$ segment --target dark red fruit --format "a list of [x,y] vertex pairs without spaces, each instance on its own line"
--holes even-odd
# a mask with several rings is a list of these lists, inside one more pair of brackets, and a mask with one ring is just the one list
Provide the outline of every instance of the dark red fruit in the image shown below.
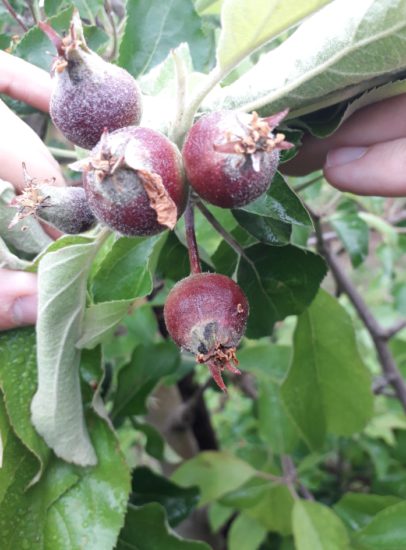
[[68,140],[81,147],[91,149],[97,144],[105,127],[110,131],[127,126],[139,124],[141,117],[141,94],[135,79],[125,70],[107,62],[87,47],[82,36],[77,37],[78,16],[72,22],[70,35],[62,39],[45,22],[39,25],[48,34],[57,47],[59,56],[53,67],[53,78],[55,83],[50,102],[50,113],[53,121]]
[[93,150],[90,158],[80,162],[84,171],[84,186],[91,210],[100,221],[122,234],[132,236],[146,236],[156,234],[168,228],[172,229],[185,208],[187,197],[187,190],[185,186],[181,156],[176,146],[162,134],[149,128],[127,127],[109,134],[105,133],[99,143]]
[[197,362],[206,364],[218,386],[225,392],[226,387],[222,379],[221,372],[225,369],[239,374],[238,370],[233,364],[238,364],[235,353],[237,347],[245,331],[249,310],[248,300],[239,286],[231,279],[223,275],[207,273],[193,274],[177,283],[168,295],[164,309],[164,316],[167,329],[175,343],[184,349],[196,355]]
[[287,114],[286,110],[273,116],[261,119],[256,113],[250,114],[234,111],[222,111],[210,113],[197,121],[187,135],[182,152],[187,178],[197,194],[212,204],[225,208],[239,207],[248,204],[265,192],[271,183],[279,162],[279,149],[289,149],[293,145],[285,141],[284,134],[274,134],[273,130]]

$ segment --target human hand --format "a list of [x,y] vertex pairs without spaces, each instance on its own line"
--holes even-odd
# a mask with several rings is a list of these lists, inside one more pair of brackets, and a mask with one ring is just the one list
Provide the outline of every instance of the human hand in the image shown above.
[[[57,163],[36,133],[18,117],[0,99],[0,126],[2,130],[0,134],[0,178],[13,184],[18,192],[22,190],[24,186],[22,163],[26,164],[28,173],[35,177],[48,178],[55,178],[55,185],[64,185],[64,181]],[[0,93],[4,93],[13,98],[23,101],[43,111],[48,112],[51,90],[51,80],[48,73],[22,60],[0,50]],[[23,325],[32,324],[36,321],[37,304],[36,291],[36,275],[31,273],[17,272],[5,269],[0,269],[0,331]]]
[[406,196],[406,93],[368,106],[354,113],[333,135],[321,140],[310,136],[306,137],[298,155],[291,161],[281,166],[282,171],[289,175],[303,175],[322,168],[327,181],[340,190],[362,195],[393,196]]

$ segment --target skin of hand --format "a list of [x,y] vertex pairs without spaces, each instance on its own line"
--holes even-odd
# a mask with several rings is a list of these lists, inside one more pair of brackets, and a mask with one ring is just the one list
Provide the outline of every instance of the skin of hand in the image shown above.
[[367,106],[356,112],[340,126],[336,132],[324,139],[306,136],[298,155],[288,163],[281,165],[281,169],[285,174],[297,176],[307,174],[322,168],[327,181],[339,190],[361,195],[368,195],[398,197],[406,196],[406,115],[406,93]]
[[[34,177],[49,178],[55,178],[55,185],[65,185],[64,181],[57,163],[36,133],[18,117],[0,100],[0,157],[2,161],[0,165],[0,178],[12,183],[18,192],[24,187],[22,163],[26,164],[28,173]],[[51,92],[51,78],[45,71],[7,53],[0,50],[0,92],[31,105],[45,112],[48,111]],[[37,283],[35,274],[0,269],[0,331],[16,327],[35,323],[37,312]]]

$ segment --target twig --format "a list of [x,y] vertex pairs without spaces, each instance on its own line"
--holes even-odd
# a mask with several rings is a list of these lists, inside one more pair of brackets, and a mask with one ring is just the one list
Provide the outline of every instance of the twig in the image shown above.
[[314,497],[307,487],[298,479],[296,468],[294,464],[293,460],[291,456],[287,454],[281,456],[281,461],[282,467],[284,474],[284,479],[286,484],[294,499],[300,498],[296,491],[296,486],[298,487],[299,491],[303,497],[307,500],[315,500]]
[[55,157],[63,159],[77,160],[78,158],[77,152],[73,150],[71,150],[49,146],[48,149]]
[[395,323],[390,327],[386,329],[382,329],[382,333],[381,335],[385,340],[389,340],[390,339],[406,327],[406,319],[401,319]]
[[323,179],[323,174],[320,174],[314,178],[299,185],[295,187],[293,187],[293,189],[296,193],[300,192],[304,190]]
[[14,9],[8,1],[9,0],[2,0],[5,7],[11,15],[24,31],[24,32],[28,32],[28,28]]
[[244,250],[240,244],[227,232],[210,211],[200,200],[196,200],[195,204],[196,206],[202,214],[213,227],[217,231],[236,253],[242,257],[253,267],[253,262],[246,254]]
[[316,234],[318,241],[318,249],[320,253],[325,259],[339,288],[347,295],[360,318],[363,322],[371,337],[378,356],[386,379],[393,388],[403,408],[406,412],[406,384],[395,362],[387,344],[388,334],[393,336],[393,331],[383,329],[377,321],[367,306],[360,294],[346,274],[337,258],[331,251],[329,247],[325,242],[323,236],[320,223],[320,217],[307,207],[313,218]]
[[201,272],[201,267],[197,244],[196,239],[194,223],[194,208],[190,199],[185,212],[185,219],[186,237],[188,249],[190,265],[191,273],[196,274]]
[[111,4],[109,0],[104,0],[104,9],[110,25],[112,33],[112,44],[111,49],[107,56],[106,56],[108,60],[113,60],[117,57],[118,43],[118,33],[117,26],[115,21]]

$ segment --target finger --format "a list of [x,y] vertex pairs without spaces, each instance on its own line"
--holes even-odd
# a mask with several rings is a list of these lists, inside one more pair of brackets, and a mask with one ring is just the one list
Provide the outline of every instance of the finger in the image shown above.
[[345,147],[331,150],[328,154],[324,170],[325,177],[329,182],[340,190],[362,195],[397,196],[406,196],[406,137],[396,140],[376,144],[369,147]]
[[319,169],[324,165],[328,151],[335,148],[350,146],[362,146],[367,147],[374,144],[398,139],[406,136],[406,119],[402,114],[406,109],[406,93],[376,103],[359,110],[346,120],[334,134],[324,139],[319,139],[312,136],[306,136],[298,155],[291,161],[281,166],[283,172],[290,175],[302,175]]
[[11,55],[3,51],[0,51],[0,92],[29,104],[38,109],[48,112],[49,108],[49,102],[52,88],[51,79],[48,73],[41,69],[21,59]]
[[0,127],[2,130],[0,133],[0,151],[1,155],[0,170],[0,178],[13,183],[13,184],[20,192],[24,186],[24,179],[22,165],[25,162],[29,175],[36,178],[55,178],[55,185],[64,185],[64,181],[60,171],[59,166],[37,134],[8,108],[4,103],[0,101]]
[[0,330],[5,330],[20,326],[35,324],[37,315],[37,278],[35,274],[18,271],[12,271],[4,269],[0,269]]

